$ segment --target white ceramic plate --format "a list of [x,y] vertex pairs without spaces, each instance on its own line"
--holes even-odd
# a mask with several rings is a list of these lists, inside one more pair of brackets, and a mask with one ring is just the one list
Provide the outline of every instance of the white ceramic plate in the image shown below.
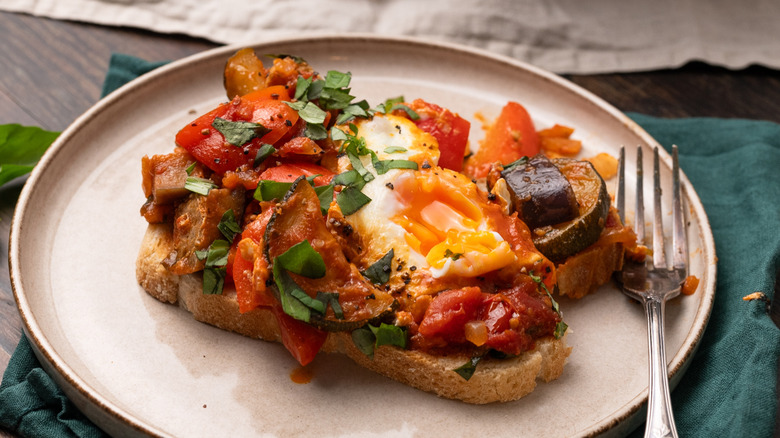
[[[138,213],[142,202],[140,160],[143,155],[170,152],[177,130],[224,99],[221,74],[226,59],[237,47],[217,49],[170,64],[116,91],[77,120],[53,145],[34,172],[21,195],[12,228],[10,255],[12,281],[26,330],[44,366],[89,418],[112,434],[195,436],[477,436],[566,436],[623,435],[642,421],[646,390],[646,327],[642,309],[609,285],[580,301],[560,300],[574,349],[561,379],[538,387],[531,395],[517,402],[477,406],[438,398],[371,373],[338,356],[322,355],[314,363],[314,380],[308,384],[296,384],[288,377],[297,365],[280,345],[252,340],[196,322],[185,312],[152,299],[135,283],[135,257],[146,225]],[[493,118],[508,99],[525,104],[540,129],[558,122],[575,128],[575,137],[584,141],[584,157],[603,151],[616,155],[620,145],[643,145],[648,158],[655,141],[628,118],[598,98],[556,76],[512,60],[469,49],[406,39],[337,36],[286,40],[255,45],[258,53],[290,53],[302,56],[321,72],[333,69],[353,72],[353,93],[373,104],[390,97],[425,98],[472,119],[472,145],[483,135],[474,113]],[[685,180],[690,226],[691,272],[703,281],[695,295],[679,298],[668,304],[667,349],[674,384],[679,380],[701,337],[711,309],[715,287],[715,247],[704,211],[691,185]],[[663,152],[663,177],[668,185],[670,157]]]

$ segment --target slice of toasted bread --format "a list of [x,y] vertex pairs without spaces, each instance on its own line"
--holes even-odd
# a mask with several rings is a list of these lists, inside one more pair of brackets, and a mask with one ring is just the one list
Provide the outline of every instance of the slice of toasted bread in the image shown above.
[[[549,337],[537,341],[535,348],[516,357],[504,359],[486,358],[481,361],[470,379],[466,380],[453,371],[470,359],[466,356],[445,357],[388,346],[377,347],[373,359],[363,354],[353,343],[349,333],[332,332],[328,336],[322,351],[333,353],[343,353],[360,365],[404,384],[448,398],[476,404],[516,400],[532,392],[538,379],[547,382],[560,377],[571,348],[567,346],[565,336],[560,339]],[[227,290],[221,295],[203,295],[200,274],[172,275],[161,263],[172,247],[172,228],[170,224],[150,224],[142,241],[136,267],[137,280],[146,292],[161,301],[177,304],[191,313],[196,320],[247,336],[268,341],[280,342],[280,330],[272,311],[261,308],[240,314],[235,293]]]

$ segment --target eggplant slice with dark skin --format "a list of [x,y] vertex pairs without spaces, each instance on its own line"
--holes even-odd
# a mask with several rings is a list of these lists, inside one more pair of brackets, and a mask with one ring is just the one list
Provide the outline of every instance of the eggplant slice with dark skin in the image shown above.
[[606,218],[609,212],[610,201],[605,182],[589,162],[563,158],[549,160],[544,157],[537,156],[528,160],[526,164],[520,163],[502,171],[501,176],[505,179],[513,207],[532,231],[532,239],[538,250],[552,261],[559,263],[583,250],[597,241],[606,224]]
[[529,159],[526,164],[513,167],[502,172],[502,177],[506,180],[514,207],[521,219],[532,229],[548,225],[556,224],[574,219],[579,215],[579,205],[571,185],[559,168],[543,155],[539,154]]

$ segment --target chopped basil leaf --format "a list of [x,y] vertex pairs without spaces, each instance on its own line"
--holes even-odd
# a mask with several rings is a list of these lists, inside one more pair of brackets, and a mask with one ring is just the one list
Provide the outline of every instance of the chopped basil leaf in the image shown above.
[[565,322],[561,321],[557,323],[554,331],[554,335],[556,339],[560,339],[565,333],[568,327],[568,326]]
[[263,143],[257,152],[253,165],[256,167],[263,163],[269,156],[276,152],[276,149],[271,145],[267,143]]
[[418,120],[420,117],[417,113],[406,105],[404,104],[397,103],[387,110],[387,112],[392,112],[396,110],[401,110],[405,111],[411,120]]
[[275,283],[279,292],[282,309],[286,314],[294,318],[305,322],[309,322],[311,314],[311,310],[298,299],[293,296],[294,291],[299,291],[305,294],[300,287],[290,276],[286,270],[282,268],[280,263],[275,259],[273,265],[273,275]]
[[360,351],[368,357],[373,359],[375,348],[384,345],[390,345],[405,349],[407,344],[407,332],[405,328],[400,327],[384,323],[377,327],[369,324],[353,331],[351,335],[353,342]]
[[379,327],[375,327],[369,324],[368,327],[372,331],[376,338],[375,346],[378,347],[384,345],[390,345],[399,347],[405,350],[407,342],[407,334],[405,329],[397,326],[384,323],[381,323]]
[[214,182],[208,179],[201,178],[197,177],[188,176],[185,182],[184,188],[193,192],[204,196],[208,195],[209,191],[218,187]]
[[392,146],[384,148],[384,152],[389,154],[392,153],[398,153],[405,152],[408,150],[407,149],[402,147],[396,146]]
[[536,276],[531,270],[528,274],[532,280],[541,286],[551,300],[553,310],[560,315],[559,305],[553,298],[549,290],[542,280],[540,276]]
[[326,213],[330,206],[330,204],[333,200],[334,187],[332,183],[327,185],[315,187],[315,192],[317,193],[320,203],[320,207],[323,214]]
[[210,295],[218,295],[222,293],[226,276],[226,267],[219,267],[217,268],[205,268],[203,272],[203,294]]
[[336,201],[344,215],[347,216],[354,213],[372,200],[358,189],[354,187],[346,187],[336,196]]
[[350,187],[354,187],[358,189],[362,189],[366,182],[361,176],[359,172],[355,169],[351,169],[334,177],[332,181],[332,185],[337,185]]
[[375,284],[384,284],[388,282],[392,271],[392,261],[394,257],[394,250],[392,249],[388,252],[376,262],[367,268],[362,274]]
[[296,90],[294,97],[294,99],[299,101],[304,100],[308,100],[308,90],[312,83],[312,78],[307,79],[301,76],[297,77]]
[[332,109],[345,109],[355,97],[349,94],[349,89],[339,89],[329,88],[325,87],[322,91],[320,98],[320,102],[324,104],[325,109],[331,110]]
[[453,370],[455,372],[459,375],[464,379],[468,381],[473,375],[476,370],[476,367],[482,358],[482,356],[477,356],[470,359],[470,360],[461,366]]
[[217,227],[228,242],[232,242],[237,234],[241,233],[241,228],[236,220],[234,212],[232,209],[227,209],[223,215]]
[[[562,315],[559,308],[559,304],[555,301],[546,285],[543,282],[540,276],[535,276],[532,270],[528,273],[532,280],[540,285],[550,299],[551,300],[552,308],[559,316],[563,316]],[[561,321],[556,324],[554,335],[558,340],[561,336],[562,337],[568,327],[568,325],[562,321]]]
[[275,258],[275,264],[279,263],[281,268],[308,278],[321,278],[325,275],[326,269],[324,261],[322,257],[311,245],[307,239],[301,242],[292,246],[286,251]]
[[[331,306],[337,319],[344,319],[343,309],[340,305],[339,300],[339,293],[329,293],[318,291],[317,294],[316,300],[322,302],[326,309],[328,304]],[[323,310],[323,314],[325,313]]]
[[317,124],[307,123],[307,124],[304,130],[304,135],[309,138],[313,140],[323,140],[327,138],[328,134],[327,129],[321,124]]
[[361,352],[373,360],[376,338],[372,331],[366,327],[362,327],[351,332],[351,336],[354,344]]
[[304,119],[307,123],[316,124],[322,124],[325,120],[327,116],[327,113],[316,105],[310,102],[308,102],[303,109],[299,111],[299,116]]
[[191,175],[194,170],[197,163],[198,162],[192,162],[185,170],[185,171],[188,176]]
[[505,172],[507,172],[518,166],[524,166],[529,161],[529,157],[525,156],[524,156],[519,159],[512,162],[504,166],[503,165],[503,170],[501,172],[502,176],[505,176]]
[[261,137],[271,131],[262,125],[257,123],[242,121],[231,121],[218,117],[212,122],[212,126],[217,130],[225,137],[225,141],[232,145],[240,147],[247,143],[253,139]]
[[306,98],[308,100],[318,100],[321,96],[325,81],[321,79],[313,81],[308,90]]
[[384,174],[391,169],[408,169],[417,170],[418,168],[417,163],[409,160],[374,160],[373,163],[374,167],[378,174]]
[[201,260],[206,259],[206,263],[203,272],[203,294],[221,294],[222,292],[226,275],[226,268],[230,246],[229,242],[217,238],[209,247],[207,251],[196,251],[196,256]]
[[335,126],[333,126],[330,131],[331,139],[334,141],[343,141],[348,140],[348,135],[342,130]]
[[282,199],[287,192],[291,187],[293,183],[287,182],[281,182],[270,180],[260,180],[253,196],[256,201],[268,201],[276,199]]
[[364,180],[365,182],[369,182],[375,178],[374,175],[365,168],[359,156],[351,151],[347,151],[347,156],[354,170],[356,170]]
[[327,72],[325,80],[325,88],[343,88],[348,86],[351,80],[351,73],[345,73],[334,70],[331,70]]
[[326,303],[311,297],[307,294],[300,288],[295,289],[291,290],[291,295],[302,303],[311,310],[313,310],[320,314],[324,314],[326,307]]

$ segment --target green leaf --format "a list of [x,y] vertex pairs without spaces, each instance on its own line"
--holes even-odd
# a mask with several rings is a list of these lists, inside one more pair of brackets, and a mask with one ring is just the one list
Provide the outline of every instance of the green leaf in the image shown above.
[[253,164],[254,167],[256,167],[263,163],[267,158],[277,151],[272,145],[265,143],[264,142],[258,150],[255,158]]
[[262,125],[257,123],[242,121],[231,121],[218,117],[212,122],[212,126],[224,136],[226,142],[232,145],[240,147],[247,143],[253,139],[261,137],[271,131]]
[[334,187],[332,183],[327,185],[315,187],[315,191],[319,197],[321,211],[325,214],[329,208],[331,203],[333,199]]
[[202,290],[203,294],[222,294],[224,283],[226,276],[226,268],[230,246],[229,242],[217,238],[209,247],[207,251],[196,251],[196,256],[201,260],[205,258],[206,262],[203,272],[203,286]]
[[328,134],[327,129],[321,124],[317,124],[307,123],[307,124],[304,130],[304,136],[305,136],[313,140],[323,140],[327,138]]
[[354,213],[372,200],[358,189],[354,187],[346,187],[336,196],[336,201],[344,215],[347,216]]
[[235,217],[234,211],[228,208],[222,216],[220,221],[217,227],[228,242],[232,242],[237,234],[241,233],[241,229]]
[[203,294],[210,295],[218,295],[222,293],[226,276],[226,267],[217,267],[215,268],[205,268],[203,272]]
[[568,327],[568,326],[565,322],[561,321],[556,324],[556,326],[554,332],[554,336],[556,339],[560,339],[565,333]]
[[455,372],[459,375],[464,379],[468,381],[473,375],[476,370],[476,366],[481,360],[483,356],[477,356],[470,359],[470,360],[461,366],[453,370]]
[[392,112],[396,110],[401,110],[405,111],[411,120],[417,120],[421,117],[418,114],[406,105],[398,103],[391,106],[389,110],[386,111],[388,112]]
[[299,116],[308,123],[317,124],[322,124],[325,120],[326,116],[326,112],[313,103],[311,102],[284,102],[289,106],[298,112]]
[[307,97],[308,100],[318,100],[322,93],[325,84],[325,80],[319,79],[313,81],[308,90]]
[[309,278],[320,278],[324,277],[326,270],[325,264],[321,255],[313,248],[307,239],[294,245],[286,251],[275,258],[275,265],[278,263],[280,267],[286,270]]
[[416,162],[408,160],[374,160],[373,163],[374,167],[378,174],[384,174],[392,169],[408,169],[417,170],[418,166]]
[[311,77],[307,79],[301,76],[298,76],[296,84],[296,91],[294,97],[295,100],[300,101],[304,101],[308,100],[308,90],[312,83],[312,79]]
[[209,246],[206,261],[206,267],[223,267],[227,265],[230,246],[229,242],[221,239],[217,239]]
[[0,185],[29,173],[48,148],[58,136],[59,132],[48,131],[35,127],[15,124],[0,125]]
[[343,88],[348,86],[351,80],[351,73],[345,73],[334,70],[331,70],[327,72],[325,80],[325,88]]
[[333,310],[335,315],[337,319],[344,319],[343,309],[340,305],[339,300],[339,293],[329,293],[318,291],[316,299],[321,302],[322,302],[324,306],[330,305]]
[[375,178],[373,174],[365,168],[359,156],[355,153],[351,151],[347,151],[347,156],[354,170],[356,170],[364,180],[365,182],[369,182]]
[[390,251],[366,269],[362,274],[375,284],[384,284],[388,282],[392,271],[392,261],[394,257],[394,251],[392,248]]
[[197,163],[197,161],[193,161],[185,170],[185,171],[188,176],[191,175],[195,168]]
[[362,327],[355,330],[351,333],[352,340],[356,347],[364,354],[373,360],[376,337],[370,329],[366,327]]
[[202,178],[196,177],[188,176],[185,182],[184,188],[193,192],[204,196],[208,195],[209,191],[218,187],[214,182],[209,179]]
[[311,297],[300,288],[295,289],[291,290],[291,295],[311,310],[313,310],[320,314],[324,314],[326,309],[326,303]]
[[390,345],[405,349],[407,342],[407,334],[405,329],[397,326],[384,323],[381,323],[379,327],[375,327],[369,324],[368,326],[375,336],[376,340],[375,346],[378,347],[384,345]]
[[291,187],[293,183],[287,182],[280,182],[272,180],[260,180],[253,196],[256,201],[269,201],[277,199],[282,199],[287,192]]
[[365,186],[366,182],[357,170],[352,169],[335,176],[332,181],[332,185],[337,185],[349,187],[354,187],[360,189]]
[[405,152],[408,150],[407,149],[402,147],[396,146],[389,146],[384,149],[384,152],[389,154],[394,153],[400,153]]
[[284,270],[275,258],[272,270],[275,283],[279,292],[282,309],[285,313],[294,318],[309,323],[311,315],[311,310],[298,299],[293,296],[294,291],[299,291],[303,292],[299,285],[292,279],[285,269]]

